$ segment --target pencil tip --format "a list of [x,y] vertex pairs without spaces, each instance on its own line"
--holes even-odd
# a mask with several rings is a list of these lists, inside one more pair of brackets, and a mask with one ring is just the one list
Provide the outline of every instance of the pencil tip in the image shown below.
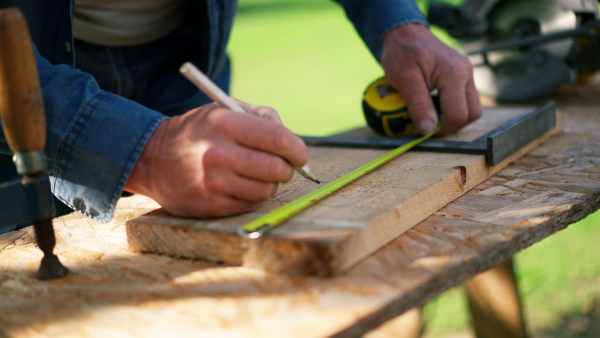
[[315,179],[314,182],[318,184],[322,183],[321,182],[319,179]]

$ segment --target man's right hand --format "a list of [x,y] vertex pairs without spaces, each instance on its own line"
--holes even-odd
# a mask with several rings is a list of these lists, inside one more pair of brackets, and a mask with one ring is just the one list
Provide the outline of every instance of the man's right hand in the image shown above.
[[282,125],[276,112],[272,108],[243,104],[249,114],[237,113],[214,104],[209,104],[164,121],[156,128],[134,168],[126,185],[125,190],[153,198],[167,211],[175,215],[187,217],[213,217],[233,215],[253,210],[259,203],[268,199],[276,192],[279,183],[287,182],[292,178],[295,166],[303,166],[308,160],[307,148],[302,140]]

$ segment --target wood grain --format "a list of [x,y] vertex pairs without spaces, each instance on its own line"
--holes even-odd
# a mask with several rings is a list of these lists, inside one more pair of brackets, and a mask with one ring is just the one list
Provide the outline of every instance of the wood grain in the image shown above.
[[[361,178],[286,222],[260,239],[250,240],[241,238],[236,232],[240,226],[317,188],[317,186],[298,176],[289,183],[283,185],[275,196],[254,212],[235,217],[207,220],[184,219],[172,216],[160,209],[127,222],[129,245],[133,250],[162,253],[182,257],[195,258],[235,265],[241,265],[294,274],[330,276],[343,272],[498,171],[560,130],[560,124],[555,129],[539,139],[532,142],[517,153],[493,167],[487,166],[483,155],[451,154],[424,152],[409,152]],[[310,150],[311,166],[322,181],[329,182],[384,154],[385,150],[314,147]],[[493,108],[485,110],[483,118],[463,132],[448,137],[454,140],[471,140],[529,110],[521,108],[515,109]]]
[[[557,136],[507,167],[417,225],[343,274],[329,279],[281,274],[239,266],[225,266],[198,260],[179,259],[163,255],[141,254],[128,250],[124,222],[158,207],[153,201],[140,196],[120,199],[115,217],[110,223],[100,224],[77,214],[62,217],[56,220],[58,246],[55,251],[72,273],[63,279],[42,283],[33,277],[42,254],[35,246],[33,232],[30,228],[0,236],[0,336],[19,337],[46,336],[75,337],[137,336],[150,337],[176,336],[227,337],[358,337],[412,308],[420,306],[435,296],[504,261],[515,253],[585,217],[600,208],[600,110],[598,105],[587,105],[586,92],[578,92],[576,102],[570,94],[565,106],[558,100],[569,133]],[[505,225],[497,207],[519,213],[520,222]],[[543,212],[536,209],[536,197],[548,193],[563,197],[546,201]],[[498,217],[492,224],[479,222],[473,218],[489,219],[488,214]],[[600,87],[587,93],[591,101],[598,99]]]

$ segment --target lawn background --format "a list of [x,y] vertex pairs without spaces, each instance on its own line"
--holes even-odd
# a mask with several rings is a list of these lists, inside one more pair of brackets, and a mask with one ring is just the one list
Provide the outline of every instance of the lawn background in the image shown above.
[[[235,22],[229,49],[233,65],[232,95],[248,102],[271,106],[278,110],[286,126],[296,133],[303,135],[327,135],[364,125],[360,104],[362,93],[368,84],[384,74],[364,45],[338,5],[329,0],[240,0],[238,15]],[[600,239],[600,212],[515,255],[515,262],[526,315],[527,326],[533,337],[600,337],[600,251],[597,246]],[[432,300],[425,308],[427,327],[426,337],[446,337],[469,330],[469,318],[465,299],[461,288],[455,288]],[[456,47],[456,43],[448,39],[444,33],[432,26],[432,31],[446,42]],[[423,9],[425,1],[417,1]]]

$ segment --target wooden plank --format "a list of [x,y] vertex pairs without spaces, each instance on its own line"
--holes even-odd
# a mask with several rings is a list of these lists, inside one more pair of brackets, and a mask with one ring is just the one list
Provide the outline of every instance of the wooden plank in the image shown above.
[[[257,211],[234,217],[207,220],[187,219],[172,216],[160,209],[127,222],[128,241],[131,248],[138,251],[163,253],[176,256],[196,258],[295,274],[330,276],[343,272],[478,184],[561,129],[558,124],[553,130],[494,167],[488,167],[482,155],[453,154],[410,152],[363,177],[280,226],[259,240],[242,239],[236,232],[237,228],[251,220],[299,197],[319,187],[299,177],[282,186],[274,198],[262,204]],[[312,169],[324,182],[328,182],[384,154],[383,150],[324,148],[310,148]],[[480,136],[516,114],[527,112],[522,109],[493,108],[485,111],[483,119],[463,133],[470,138],[475,137],[472,128],[481,128]],[[451,140],[457,140],[458,135],[451,135]]]

